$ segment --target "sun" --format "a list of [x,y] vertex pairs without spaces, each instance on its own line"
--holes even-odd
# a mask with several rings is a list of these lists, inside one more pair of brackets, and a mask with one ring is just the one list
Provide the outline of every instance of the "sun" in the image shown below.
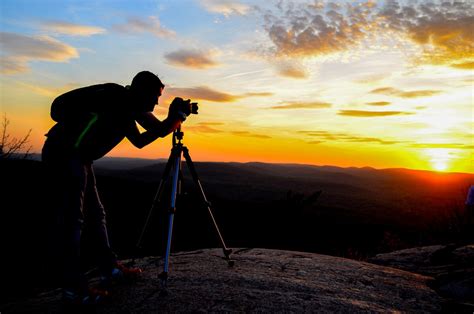
[[439,171],[446,171],[448,169],[448,165],[447,162],[441,161],[435,161],[437,162],[432,162],[432,166],[434,170]]
[[451,149],[441,148],[432,148],[428,149],[423,150],[426,154],[429,160],[432,169],[438,171],[447,171],[450,165],[450,163],[453,157],[452,151]]

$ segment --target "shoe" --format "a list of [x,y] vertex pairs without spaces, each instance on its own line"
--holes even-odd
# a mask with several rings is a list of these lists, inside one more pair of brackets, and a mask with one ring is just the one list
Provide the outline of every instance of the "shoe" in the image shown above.
[[62,300],[65,305],[92,305],[101,304],[105,301],[109,294],[107,290],[105,290],[94,288],[89,288],[84,292],[77,292],[77,290],[71,289],[63,289]]
[[129,282],[135,279],[143,272],[141,268],[137,267],[130,267],[118,261],[113,268],[109,276],[104,276],[100,278],[100,282],[99,287],[106,290],[110,289],[113,283],[125,282]]
[[129,267],[124,264],[120,262],[117,262],[115,266],[112,270],[112,279],[129,279],[127,278],[133,279],[143,272],[141,268],[137,267]]

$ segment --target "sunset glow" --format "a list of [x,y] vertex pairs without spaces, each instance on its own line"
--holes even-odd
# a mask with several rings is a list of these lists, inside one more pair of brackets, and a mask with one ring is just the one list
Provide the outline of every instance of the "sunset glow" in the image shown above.
[[[73,88],[107,82],[127,85],[138,71],[147,70],[156,73],[167,86],[154,113],[164,119],[171,99],[176,96],[197,100],[200,105],[199,114],[191,117],[184,123],[185,141],[195,161],[251,161],[382,168],[405,168],[441,171],[473,172],[474,130],[474,1],[304,1],[185,0],[115,1],[4,0],[0,4],[0,111],[9,117],[12,136],[20,137],[32,129],[31,143],[35,152],[40,152],[46,131],[54,124],[49,117],[50,104],[57,95]],[[170,138],[164,138],[139,151],[126,140],[114,149],[108,156],[151,158],[167,158],[171,147]]]

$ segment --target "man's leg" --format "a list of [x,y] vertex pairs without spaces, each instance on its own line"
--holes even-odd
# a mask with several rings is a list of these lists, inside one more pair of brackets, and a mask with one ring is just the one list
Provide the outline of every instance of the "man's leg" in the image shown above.
[[102,276],[110,276],[114,267],[116,264],[116,255],[112,250],[109,241],[107,228],[106,213],[101,201],[99,195],[96,185],[96,181],[92,165],[87,165],[88,179],[87,183],[86,198],[87,205],[86,208],[86,217],[88,228],[94,247],[100,272]]
[[102,278],[101,282],[102,288],[108,289],[113,280],[127,280],[137,278],[135,277],[143,271],[140,268],[128,267],[117,261],[117,257],[111,248],[109,241],[105,211],[100,199],[96,184],[94,172],[92,165],[88,169],[88,181],[86,198],[87,202],[86,218],[91,237],[95,245],[96,254],[98,261],[99,270],[101,274]]
[[64,166],[58,169],[63,173],[59,176],[60,180],[58,183],[59,213],[60,234],[62,235],[61,243],[63,272],[63,288],[79,292],[87,289],[87,283],[84,277],[81,267],[81,255],[80,251],[81,243],[81,235],[84,222],[83,210],[84,200],[84,195],[87,185],[87,172],[82,163],[77,158],[64,162]]

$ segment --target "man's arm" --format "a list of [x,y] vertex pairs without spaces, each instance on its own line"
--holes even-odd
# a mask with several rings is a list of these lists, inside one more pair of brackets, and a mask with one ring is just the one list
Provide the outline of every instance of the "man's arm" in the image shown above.
[[136,120],[146,131],[141,134],[139,130],[136,125],[131,126],[129,131],[126,136],[134,146],[138,148],[142,148],[147,145],[154,141],[160,137],[164,137],[171,133],[178,128],[181,124],[181,120],[178,118],[172,118],[168,116],[165,120],[161,121],[154,116],[152,112],[148,112],[143,114],[136,118]]

